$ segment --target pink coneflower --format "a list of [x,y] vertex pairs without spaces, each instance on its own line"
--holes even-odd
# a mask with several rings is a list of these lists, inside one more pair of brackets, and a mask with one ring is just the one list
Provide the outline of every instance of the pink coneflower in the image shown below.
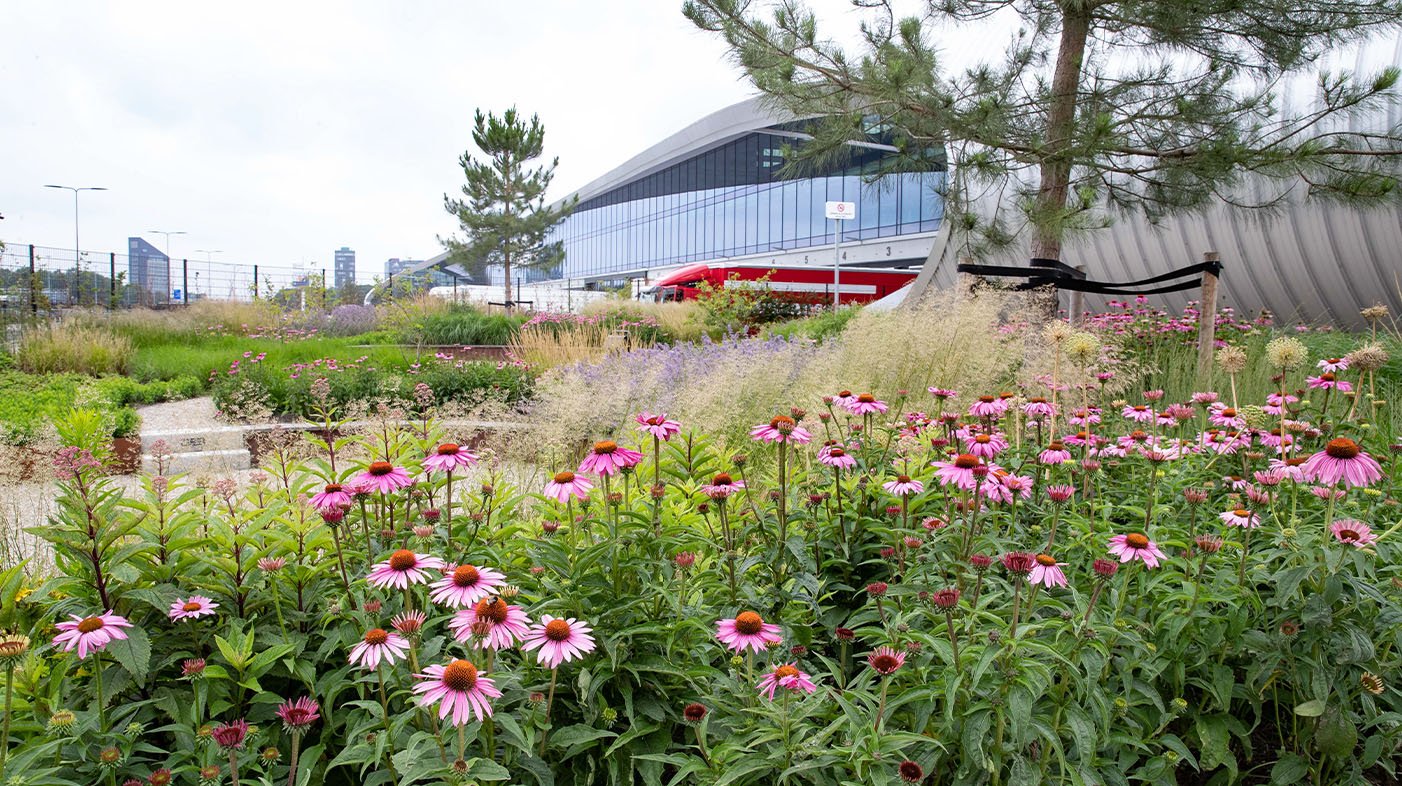
[[481,675],[475,665],[466,660],[457,659],[445,666],[436,664],[428,666],[423,674],[415,674],[421,681],[412,688],[414,692],[420,694],[419,703],[423,708],[439,704],[438,718],[450,719],[453,726],[463,726],[475,719],[479,721],[492,716],[493,710],[488,699],[501,697],[501,691],[496,688],[492,679]]
[[405,469],[393,466],[389,461],[377,461],[370,464],[364,472],[356,477],[356,481],[364,488],[370,491],[377,491],[383,493],[391,493],[413,484],[412,480]]
[[1372,532],[1371,528],[1366,524],[1357,520],[1346,519],[1336,521],[1330,525],[1330,531],[1339,542],[1362,548],[1372,545],[1378,540],[1378,536]]
[[1211,430],[1201,435],[1201,443],[1203,448],[1211,450],[1222,455],[1232,455],[1240,448],[1250,444],[1250,437],[1246,433],[1235,431],[1223,431]]
[[80,660],[86,658],[89,652],[95,653],[101,651],[113,640],[129,638],[123,628],[132,627],[131,623],[123,617],[114,614],[109,610],[100,615],[84,618],[71,614],[72,620],[56,623],[59,632],[52,641],[52,645],[67,651],[77,650]]
[[1000,398],[996,396],[981,395],[969,407],[968,414],[972,417],[997,419],[1001,418],[1009,406],[1009,400]]
[[249,729],[248,723],[243,719],[239,719],[232,722],[220,725],[212,729],[211,735],[217,744],[226,751],[241,750],[244,746]]
[[1281,470],[1272,469],[1264,471],[1254,471],[1254,477],[1257,483],[1265,487],[1273,487],[1282,483],[1285,478],[1285,474]]
[[1100,409],[1093,407],[1087,409],[1076,409],[1072,411],[1068,420],[1071,424],[1080,426],[1093,425],[1101,423],[1101,418]]
[[1243,490],[1250,485],[1249,481],[1241,476],[1233,475],[1223,477],[1223,483],[1231,488],[1232,490],[1239,491]]
[[966,451],[970,454],[985,459],[991,459],[1009,446],[1005,437],[999,433],[981,434],[970,435],[965,439]]
[[745,482],[734,480],[729,473],[718,473],[712,477],[711,483],[702,486],[701,491],[712,499],[722,499],[726,498],[735,492],[745,487]]
[[1349,360],[1346,358],[1329,358],[1318,361],[1317,366],[1322,372],[1334,374],[1347,370],[1349,367]]
[[1332,372],[1326,372],[1314,377],[1308,377],[1306,381],[1309,388],[1327,390],[1336,389],[1342,393],[1348,393],[1352,391],[1352,387],[1351,383],[1338,379],[1336,374]]
[[1155,568],[1159,566],[1159,561],[1166,559],[1166,555],[1145,534],[1135,533],[1114,535],[1109,542],[1109,551],[1113,556],[1117,556],[1121,563],[1127,563],[1135,559],[1140,559],[1148,568]]
[[935,387],[927,387],[927,392],[934,397],[941,400],[945,400],[957,397],[957,392],[951,389],[946,389]]
[[451,573],[432,583],[430,597],[434,602],[451,607],[462,607],[470,605],[487,596],[505,583],[505,574],[492,569],[465,564],[454,568]]
[[1245,428],[1245,419],[1237,410],[1223,403],[1213,404],[1210,410],[1209,421],[1212,425],[1224,428],[1235,429]]
[[1059,563],[1051,556],[1045,553],[1036,555],[1035,563],[1028,576],[1029,583],[1034,585],[1040,584],[1048,588],[1055,586],[1065,587],[1069,585],[1062,569],[1066,563]]
[[1362,451],[1357,443],[1347,438],[1335,438],[1326,444],[1325,449],[1310,456],[1302,466],[1302,473],[1306,480],[1332,486],[1342,481],[1346,487],[1366,487],[1382,478],[1381,468],[1378,462]]
[[1059,441],[1053,441],[1043,450],[1039,453],[1037,461],[1041,464],[1046,465],[1060,465],[1070,460],[1071,456],[1070,452],[1066,450],[1064,444]]
[[1156,418],[1156,414],[1153,408],[1145,405],[1126,405],[1122,410],[1123,417],[1134,422],[1140,423],[1151,422]]
[[846,448],[838,443],[821,449],[818,454],[818,460],[823,464],[838,469],[850,469],[856,466],[856,459],[846,452]]
[[539,649],[539,662],[545,667],[554,669],[561,663],[576,659],[595,649],[595,640],[590,634],[592,630],[590,626],[573,618],[564,619],[543,615],[540,622],[530,628],[522,645],[524,651]]
[[555,474],[545,486],[543,495],[562,504],[568,501],[572,496],[580,500],[587,500],[589,491],[593,488],[592,482],[570,471],[562,471]]
[[476,466],[479,460],[477,456],[471,452],[461,448],[457,443],[445,443],[438,446],[435,452],[423,460],[422,464],[425,472],[449,472],[470,469]]
[[351,494],[346,492],[341,484],[327,484],[322,491],[310,498],[310,505],[320,513],[332,511],[341,511],[351,507],[353,500]]
[[1048,499],[1055,503],[1064,503],[1070,499],[1074,494],[1074,486],[1063,484],[1056,485],[1049,485],[1045,487]]
[[800,691],[810,695],[816,691],[816,686],[809,675],[799,670],[795,663],[786,663],[778,666],[764,676],[756,686],[760,693],[772,701],[778,688],[793,691]]
[[1006,571],[1019,577],[1028,576],[1037,563],[1035,556],[1031,554],[1022,552],[1007,552],[1000,559]]
[[870,667],[878,673],[884,676],[888,676],[899,670],[905,663],[905,654],[887,646],[883,646],[870,653],[867,660]]
[[1191,398],[1192,402],[1197,405],[1206,407],[1218,401],[1219,397],[1218,393],[1211,391],[1193,392]]
[[825,397],[824,401],[836,408],[845,409],[857,396],[851,391],[845,389],[832,396]]
[[399,633],[407,637],[417,634],[423,627],[427,618],[423,611],[413,610],[402,612],[394,616],[391,621],[392,627]]
[[281,571],[286,565],[286,558],[280,556],[276,557],[262,557],[258,559],[257,564],[259,569],[269,573],[275,573]]
[[642,453],[622,447],[610,439],[594,443],[592,450],[581,462],[577,471],[581,473],[594,474],[602,477],[612,475],[624,468],[633,467],[642,461],[643,457]]
[[477,637],[484,647],[497,650],[513,647],[519,641],[524,641],[529,633],[530,620],[521,607],[507,604],[500,596],[479,600],[472,608],[458,611],[449,623],[449,627],[456,639],[461,642],[467,642]]
[[765,651],[770,645],[782,642],[779,625],[764,622],[758,613],[751,611],[742,611],[736,618],[719,620],[716,624],[717,628],[716,638],[736,652],[742,652],[747,648],[757,653]]
[[1272,393],[1267,396],[1266,405],[1262,408],[1266,414],[1280,416],[1289,405],[1297,403],[1299,399],[1295,396],[1287,394],[1283,399],[1280,393]]
[[919,481],[913,479],[906,475],[899,475],[894,479],[883,484],[883,488],[889,493],[895,496],[908,496],[918,494],[924,490],[923,484]]
[[442,559],[416,553],[407,549],[401,549],[393,552],[388,559],[373,566],[367,578],[371,583],[383,588],[405,589],[411,584],[427,583],[431,575],[426,571],[442,569],[445,563]]
[[316,721],[320,718],[318,702],[309,697],[304,696],[297,699],[283,702],[276,711],[276,715],[283,723],[285,729],[290,733],[302,733]]
[[870,393],[861,393],[845,404],[845,408],[852,414],[858,416],[884,413],[888,411],[888,405],[884,402],[878,400]]
[[997,485],[1008,492],[1006,502],[1010,502],[1013,495],[1020,496],[1024,499],[1030,499],[1035,481],[1029,476],[1018,475],[1002,470],[992,473]]
[[656,414],[644,412],[636,416],[636,421],[639,426],[639,430],[663,441],[668,441],[673,436],[680,432],[681,427],[679,422],[668,419],[666,413]]
[[799,425],[792,417],[781,415],[775,417],[767,424],[762,424],[755,427],[750,431],[750,436],[757,441],[775,443],[788,442],[796,444],[807,444],[813,436]]
[[1238,508],[1221,513],[1219,517],[1226,525],[1251,529],[1259,527],[1260,523],[1259,516],[1247,509]]
[[379,628],[375,628],[366,632],[362,640],[353,647],[349,656],[349,663],[368,670],[376,670],[381,662],[391,664],[406,657],[410,646],[409,642],[397,633],[389,632]]
[[1318,498],[1326,501],[1330,499],[1339,500],[1344,499],[1347,495],[1346,489],[1337,488],[1332,486],[1321,486],[1315,485],[1308,488],[1309,492]]
[[937,468],[936,479],[943,485],[953,485],[960,489],[969,490],[975,489],[978,484],[978,479],[975,474],[975,469],[983,466],[979,458],[971,454],[960,454],[951,461],[945,461],[933,462],[933,466]]
[[1024,414],[1029,418],[1039,419],[1048,419],[1055,415],[1056,410],[1054,406],[1047,401],[1047,399],[1039,397],[1028,398],[1026,405],[1024,403],[1023,410]]
[[196,619],[205,616],[210,616],[214,614],[214,610],[218,608],[218,604],[208,597],[195,595],[183,600],[177,599],[171,606],[168,613],[171,620]]

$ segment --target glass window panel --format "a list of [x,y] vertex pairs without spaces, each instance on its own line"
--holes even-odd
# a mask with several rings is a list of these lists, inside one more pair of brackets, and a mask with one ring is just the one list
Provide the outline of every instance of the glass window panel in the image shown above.
[[884,228],[894,227],[898,222],[898,215],[900,184],[897,177],[885,177],[878,183],[879,215],[878,226]]
[[[761,186],[757,194],[756,226],[757,230],[757,243],[760,251],[769,251],[777,241],[771,242],[771,232],[776,223],[777,213],[771,211],[771,189],[766,186]],[[777,193],[772,196],[777,197]]]
[[918,223],[920,217],[922,178],[918,173],[906,173],[901,176],[901,185],[899,219],[902,225]]
[[812,232],[812,224],[811,203],[814,181],[807,179],[795,182],[795,203],[793,211],[795,218],[796,233],[795,238],[797,245],[803,246],[808,244],[808,239]]
[[754,253],[757,246],[757,197],[753,186],[746,186],[740,201],[738,218],[740,226],[737,235],[746,253]]
[[796,219],[796,204],[797,186],[794,181],[783,182],[779,189],[781,217],[781,238],[786,247],[791,248],[795,246],[795,239],[797,234]]

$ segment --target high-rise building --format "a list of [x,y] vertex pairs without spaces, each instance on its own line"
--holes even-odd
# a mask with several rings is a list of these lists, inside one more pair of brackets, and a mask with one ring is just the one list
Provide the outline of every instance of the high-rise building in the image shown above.
[[128,283],[139,290],[138,301],[145,305],[152,305],[169,303],[171,299],[169,257],[141,237],[129,237],[128,258]]
[[355,252],[351,249],[344,246],[334,252],[334,283],[336,288],[341,288],[347,286],[353,286],[356,282],[356,269]]

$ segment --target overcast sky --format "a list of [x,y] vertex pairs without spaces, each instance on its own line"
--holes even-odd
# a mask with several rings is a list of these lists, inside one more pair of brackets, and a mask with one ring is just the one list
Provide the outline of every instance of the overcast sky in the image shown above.
[[[0,51],[0,133],[7,163],[0,184],[0,237],[9,243],[72,248],[73,206],[71,194],[41,187],[47,183],[111,189],[81,196],[82,247],[86,250],[123,252],[129,235],[143,235],[161,248],[165,241],[148,230],[184,230],[170,242],[172,258],[203,259],[196,249],[220,250],[217,260],[329,269],[334,248],[355,248],[362,281],[381,271],[387,257],[428,257],[441,250],[435,238],[455,230],[441,199],[463,182],[457,158],[469,145],[474,108],[538,112],[546,128],[548,152],[561,158],[552,196],[563,196],[702,116],[751,95],[719,40],[694,28],[680,13],[681,0],[554,0],[317,3],[313,1],[213,4],[182,2],[13,2],[2,13],[7,44]],[[824,17],[851,27],[855,20],[842,0],[821,0]]]

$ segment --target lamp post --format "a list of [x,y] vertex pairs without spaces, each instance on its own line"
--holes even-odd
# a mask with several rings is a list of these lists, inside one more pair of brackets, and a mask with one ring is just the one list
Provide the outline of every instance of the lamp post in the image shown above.
[[[206,260],[207,266],[206,270],[207,276],[207,285],[213,287],[212,266],[212,255],[224,252],[221,250],[198,250],[197,248],[196,253],[202,253],[206,255]],[[197,283],[198,281],[198,271],[197,273]]]
[[173,235],[181,235],[188,234],[184,231],[175,231],[147,230],[152,234],[160,234],[164,236],[165,240],[165,254],[167,258],[166,264],[165,295],[167,299],[171,298],[172,281],[171,278],[172,273],[171,269],[170,238]]
[[64,185],[46,184],[43,187],[73,191],[74,198],[75,254],[74,280],[72,290],[72,300],[77,301],[79,292],[80,266],[81,259],[79,227],[79,191],[107,191],[106,187],[73,187]]

